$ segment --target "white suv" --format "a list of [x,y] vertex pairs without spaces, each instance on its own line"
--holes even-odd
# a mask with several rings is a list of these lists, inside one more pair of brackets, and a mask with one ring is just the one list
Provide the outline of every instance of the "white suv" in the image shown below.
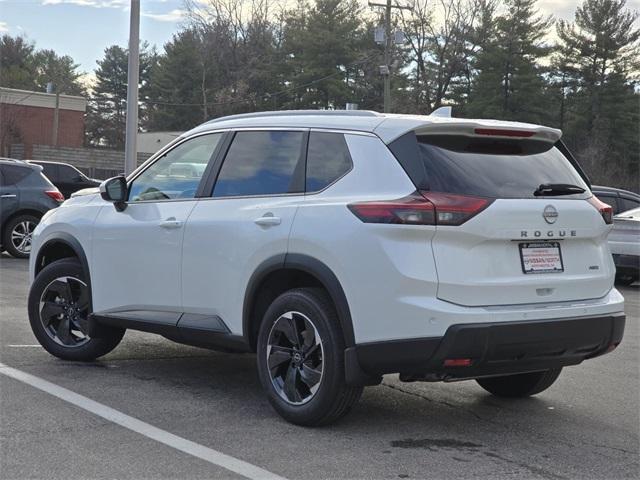
[[98,192],[74,197],[44,216],[34,235],[30,265],[29,318],[36,337],[51,354],[66,359],[90,361],[114,349],[127,328],[156,333],[180,343],[231,351],[256,352],[259,377],[273,407],[290,422],[307,425],[327,424],[345,414],[358,399],[364,386],[378,384],[384,374],[399,373],[401,381],[477,380],[482,387],[496,395],[517,397],[537,394],[554,383],[562,368],[611,351],[621,340],[624,328],[623,297],[613,286],[615,270],[606,241],[611,225],[611,208],[592,196],[587,178],[560,140],[559,130],[528,124],[431,116],[388,115],[371,112],[337,112],[297,111],[238,115],[208,122],[182,135],[130,175],[105,181]]

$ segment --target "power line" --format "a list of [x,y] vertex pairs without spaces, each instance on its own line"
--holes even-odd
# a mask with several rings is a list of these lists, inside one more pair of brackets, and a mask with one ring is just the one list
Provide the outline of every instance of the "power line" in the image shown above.
[[[141,100],[141,103],[151,104],[152,105],[173,106],[180,107],[178,106],[202,107],[206,105],[207,107],[220,106],[245,103],[254,101],[257,98],[244,98],[220,102],[194,103],[181,103],[165,102],[157,100]],[[287,93],[311,86],[336,76],[345,74],[341,70],[320,78],[315,79],[307,83],[288,88],[275,92],[262,94],[262,100],[271,99]],[[376,53],[359,61],[357,61],[346,65],[343,67],[347,68],[365,63],[379,55]],[[87,97],[88,100],[102,100],[101,98],[93,96],[94,97]]]

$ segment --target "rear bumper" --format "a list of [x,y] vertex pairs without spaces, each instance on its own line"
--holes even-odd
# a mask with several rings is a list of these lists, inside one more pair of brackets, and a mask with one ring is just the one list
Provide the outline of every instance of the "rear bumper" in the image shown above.
[[[535,371],[578,364],[585,360],[608,352],[620,343],[624,332],[625,318],[624,312],[605,315],[554,319],[450,325],[443,337],[376,342],[355,345],[345,351],[345,358],[347,382],[353,384],[376,384],[382,374],[399,373],[406,379],[439,380],[450,380]],[[445,366],[446,359],[469,359],[472,363],[468,366]]]

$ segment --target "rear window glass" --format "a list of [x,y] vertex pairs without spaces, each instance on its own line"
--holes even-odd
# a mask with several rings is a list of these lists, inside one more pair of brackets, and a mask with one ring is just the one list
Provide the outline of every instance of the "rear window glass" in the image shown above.
[[343,134],[338,133],[316,132],[310,132],[307,157],[306,186],[306,192],[315,192],[323,189],[348,172],[352,166],[352,162],[347,144]]
[[389,145],[396,156],[400,155],[413,157],[399,159],[418,188],[433,191],[496,198],[535,198],[534,191],[542,184],[571,184],[585,189],[584,198],[590,195],[588,187],[568,160],[556,147],[548,148],[548,144],[539,141],[487,139],[447,135],[438,136],[418,136],[410,149],[406,137],[402,148],[394,150],[393,145]]
[[28,167],[17,166],[9,165],[4,165],[0,168],[2,168],[4,183],[6,185],[14,185],[29,175],[33,171]]

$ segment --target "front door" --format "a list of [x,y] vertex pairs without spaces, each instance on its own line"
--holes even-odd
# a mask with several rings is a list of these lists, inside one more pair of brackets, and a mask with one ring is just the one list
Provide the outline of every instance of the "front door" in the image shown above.
[[121,312],[123,316],[136,317],[144,316],[148,312],[181,312],[181,254],[185,223],[197,202],[196,193],[222,134],[208,134],[191,138],[177,145],[129,182],[129,194],[127,208],[119,213],[111,204],[103,206],[95,220],[92,259],[92,288],[94,312],[105,313]]

